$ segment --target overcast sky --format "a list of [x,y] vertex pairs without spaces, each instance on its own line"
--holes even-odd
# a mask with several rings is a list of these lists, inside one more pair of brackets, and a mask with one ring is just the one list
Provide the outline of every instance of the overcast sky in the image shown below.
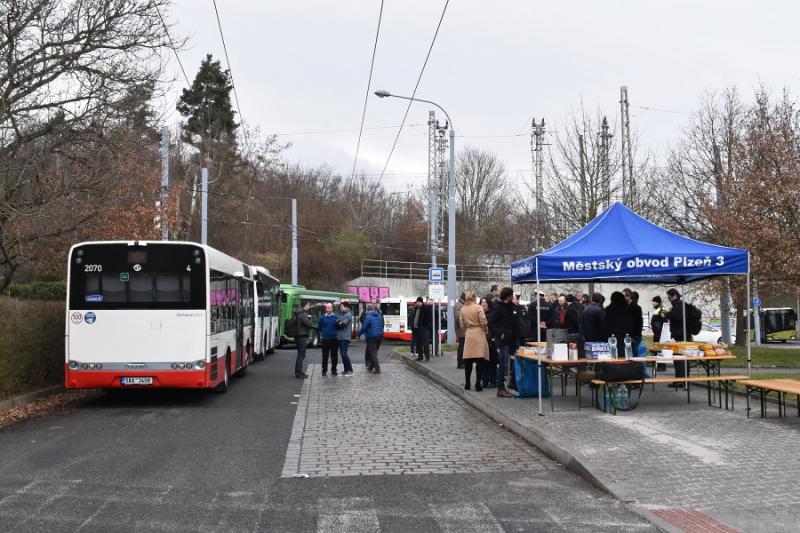
[[[591,112],[599,108],[616,124],[619,112],[619,86],[628,85],[632,119],[645,147],[662,155],[691,119],[683,114],[695,108],[701,94],[735,84],[748,99],[760,83],[774,89],[797,85],[797,22],[800,18],[800,3],[787,1],[615,1],[451,0],[417,95],[445,106],[455,123],[458,148],[468,144],[497,152],[514,178],[530,179],[530,117],[544,118],[551,129],[558,129],[568,112],[582,105]],[[312,166],[327,164],[346,175],[351,172],[380,0],[217,0],[244,121],[293,144],[285,160]],[[398,94],[411,94],[445,0],[386,0],[371,91],[382,87]],[[189,38],[181,57],[191,80],[206,52],[225,61],[211,0],[176,0],[168,19],[175,23],[174,35]],[[391,190],[422,186],[427,171],[427,105],[414,104],[404,130],[383,180]],[[359,170],[373,175],[383,169],[397,128],[365,130],[358,163]],[[369,96],[365,128],[400,125],[406,102]],[[289,134],[322,130],[356,130],[336,133]],[[647,111],[635,105],[679,112]],[[177,76],[178,66],[173,60],[169,69]]]

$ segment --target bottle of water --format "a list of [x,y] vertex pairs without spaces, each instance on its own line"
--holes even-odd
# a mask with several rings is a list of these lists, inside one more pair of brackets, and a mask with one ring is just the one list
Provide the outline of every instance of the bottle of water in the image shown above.
[[618,409],[624,410],[628,408],[629,404],[629,395],[628,391],[627,386],[623,385],[619,385],[616,389],[615,401]]
[[617,339],[613,335],[609,337],[608,342],[610,347],[611,357],[613,358],[617,358],[618,356]]
[[627,333],[624,338],[624,342],[625,358],[630,359],[633,357],[632,340],[631,336]]

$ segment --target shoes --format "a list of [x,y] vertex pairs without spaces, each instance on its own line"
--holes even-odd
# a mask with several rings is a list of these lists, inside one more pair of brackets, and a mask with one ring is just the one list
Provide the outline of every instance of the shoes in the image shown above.
[[419,356],[421,357],[417,357],[416,360],[417,361],[423,361],[423,357]]
[[509,398],[514,396],[512,394],[508,392],[503,390],[499,390],[496,394],[497,397]]
[[332,371],[331,374],[333,376],[338,376],[338,373],[336,371]]
[[483,388],[480,383],[476,383],[475,386],[475,390],[476,392],[480,392],[484,389]]
[[382,371],[378,368],[374,368],[370,370],[371,375],[372,374],[380,374],[381,372]]
[[344,377],[349,377],[353,375],[353,371],[345,371],[343,374]]
[[466,383],[464,387],[465,390],[470,390],[470,388],[471,388],[469,383]]
[[308,377],[308,375],[304,373],[296,373],[295,376],[295,378],[300,379],[304,379]]
[[324,378],[327,374],[327,371],[322,371],[322,375]]
[[464,367],[464,365],[462,364],[458,365],[457,364],[457,369],[463,369]]

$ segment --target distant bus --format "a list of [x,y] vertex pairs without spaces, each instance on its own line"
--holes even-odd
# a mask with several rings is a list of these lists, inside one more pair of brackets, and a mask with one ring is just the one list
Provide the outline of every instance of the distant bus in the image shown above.
[[[412,324],[408,309],[413,308],[416,298],[394,297],[380,299],[380,309],[384,319],[384,338],[408,341],[412,340],[411,328]],[[446,303],[438,302],[440,317],[440,340],[446,338],[447,324],[447,308]]]
[[310,312],[314,326],[309,334],[309,347],[316,347],[320,345],[320,339],[319,332],[316,326],[319,318],[323,313],[324,304],[329,303],[334,304],[334,310],[338,312],[337,306],[343,301],[349,301],[354,317],[353,325],[355,329],[359,297],[350,293],[346,293],[312,290],[301,285],[281,284],[279,289],[280,293],[280,339],[282,344],[294,343],[294,338],[286,336],[284,332],[284,326],[287,319],[291,318],[299,307],[306,302],[311,303]]
[[[796,332],[797,314],[795,310],[787,307],[788,308],[762,308],[760,312],[761,342],[775,341],[786,342],[789,340],[796,340]],[[750,328],[754,332],[754,324],[753,315],[750,318]]]
[[77,243],[70,249],[67,281],[65,387],[72,388],[189,388],[227,390],[232,375],[244,375],[253,355],[254,286],[251,268],[242,262],[210,247],[190,242],[144,241],[109,241]]
[[280,284],[279,280],[271,275],[266,268],[259,266],[252,267],[255,296],[255,321],[253,346],[255,360],[263,360],[267,354],[272,353],[278,344],[279,338]]

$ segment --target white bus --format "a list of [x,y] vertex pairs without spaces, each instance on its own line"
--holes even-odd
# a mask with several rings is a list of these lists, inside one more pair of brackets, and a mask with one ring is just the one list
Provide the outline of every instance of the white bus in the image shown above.
[[272,276],[266,268],[259,266],[253,267],[255,295],[256,293],[254,344],[254,352],[256,360],[263,360],[267,354],[273,353],[279,341],[280,293],[280,283],[278,279]]
[[252,358],[252,347],[255,291],[251,269],[244,263],[210,247],[190,242],[144,241],[82,242],[73,246],[69,254],[67,300],[65,382],[66,388],[193,388],[227,390],[232,374],[244,375]]
[[[412,341],[411,324],[409,317],[409,308],[413,308],[416,298],[394,297],[390,297],[381,299],[379,306],[384,319],[384,338],[408,341]],[[447,323],[447,308],[445,302],[439,302],[440,322],[440,341],[446,339]],[[430,307],[427,312],[431,312]]]

